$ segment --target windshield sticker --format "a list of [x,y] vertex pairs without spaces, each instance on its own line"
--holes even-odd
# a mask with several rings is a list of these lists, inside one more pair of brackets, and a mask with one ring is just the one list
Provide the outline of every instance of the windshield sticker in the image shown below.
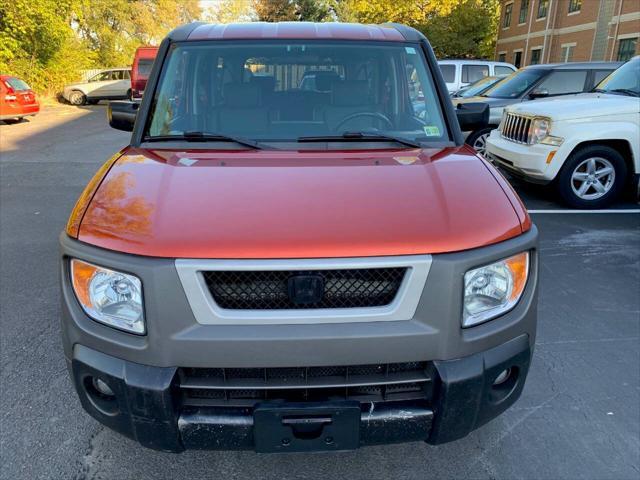
[[190,166],[196,163],[198,161],[193,159],[192,159],[184,157],[178,161],[178,164],[185,166]]
[[403,165],[410,165],[414,163],[418,160],[418,156],[397,156],[392,158],[399,163]]
[[424,126],[423,129],[427,137],[428,136],[440,136],[440,131],[438,126],[434,126],[432,125],[430,126]]
[[416,52],[415,48],[411,47],[405,47],[405,49],[406,53],[411,55],[416,54]]

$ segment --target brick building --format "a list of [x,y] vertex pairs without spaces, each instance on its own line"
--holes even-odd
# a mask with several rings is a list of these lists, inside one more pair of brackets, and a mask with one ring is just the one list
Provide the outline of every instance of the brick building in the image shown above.
[[626,60],[640,53],[640,0],[501,0],[500,22],[495,56],[497,60],[506,61],[520,67],[540,63],[572,62],[570,61]]

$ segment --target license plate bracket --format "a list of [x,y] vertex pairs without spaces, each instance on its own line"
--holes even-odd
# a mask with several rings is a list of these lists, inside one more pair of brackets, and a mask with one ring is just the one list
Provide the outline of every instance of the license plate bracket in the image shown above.
[[351,401],[340,402],[282,403],[268,402],[257,405],[253,413],[254,425],[254,440],[256,452],[262,453],[324,451],[350,450],[358,448],[361,410],[359,402]]

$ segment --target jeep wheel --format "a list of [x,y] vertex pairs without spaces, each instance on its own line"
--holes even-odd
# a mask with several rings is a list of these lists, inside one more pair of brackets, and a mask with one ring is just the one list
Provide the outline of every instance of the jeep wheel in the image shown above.
[[486,155],[486,143],[489,136],[493,128],[486,128],[476,131],[472,132],[466,139],[466,143],[471,146],[480,154],[484,156]]
[[623,158],[618,151],[610,147],[602,145],[593,145],[578,150],[571,154],[562,168],[556,181],[556,187],[563,200],[569,205],[576,208],[586,209],[590,208],[597,209],[605,207],[614,201],[622,193],[627,175],[627,168]]
[[69,99],[69,103],[73,105],[78,105],[76,106],[84,105],[86,102],[86,97],[82,92],[78,91],[74,91],[70,94]]

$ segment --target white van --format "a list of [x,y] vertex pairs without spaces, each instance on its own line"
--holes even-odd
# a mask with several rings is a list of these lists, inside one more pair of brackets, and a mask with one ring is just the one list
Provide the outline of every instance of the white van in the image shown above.
[[442,60],[438,61],[440,68],[448,89],[449,93],[453,93],[466,86],[486,76],[500,76],[509,75],[518,69],[510,63],[484,60],[477,60],[457,59],[455,60]]

